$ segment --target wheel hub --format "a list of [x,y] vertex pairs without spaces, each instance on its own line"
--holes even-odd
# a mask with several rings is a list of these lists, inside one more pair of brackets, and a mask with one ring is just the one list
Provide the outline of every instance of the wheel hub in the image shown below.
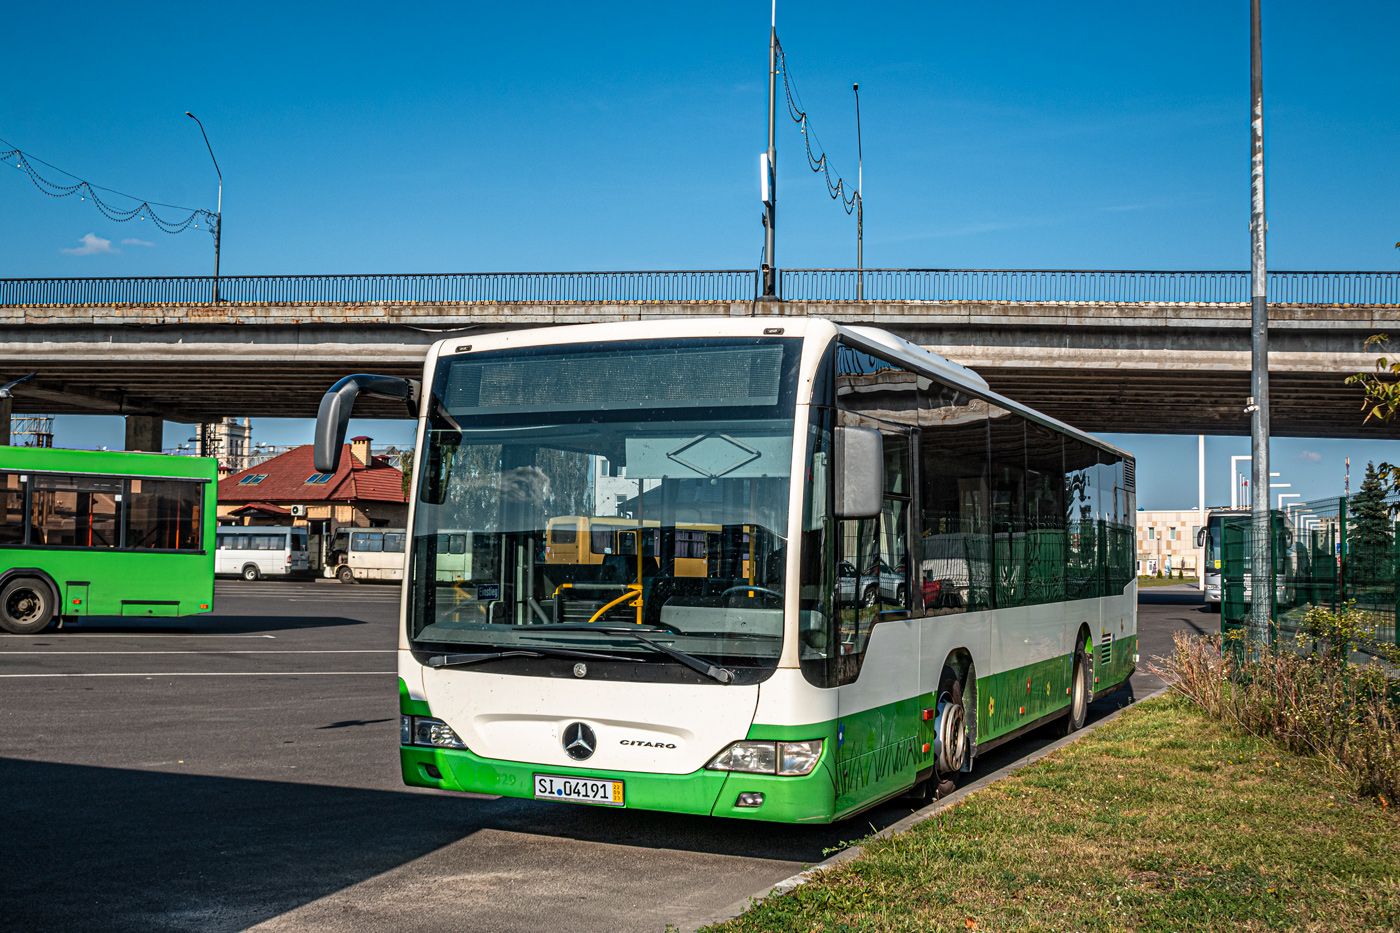
[[961,770],[966,761],[967,743],[963,705],[953,703],[947,693],[940,696],[935,724],[936,765],[940,774],[950,774]]

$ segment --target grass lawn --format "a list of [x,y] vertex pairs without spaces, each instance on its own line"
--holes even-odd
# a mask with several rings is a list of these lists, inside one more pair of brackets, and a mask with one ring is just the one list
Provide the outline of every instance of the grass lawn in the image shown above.
[[1015,931],[1393,930],[1400,926],[1400,820],[1392,809],[1346,797],[1347,780],[1317,761],[1301,759],[1207,718],[1183,700],[1168,697],[1131,707],[1121,718],[900,835],[871,843],[861,856],[824,873],[785,896],[772,898],[711,931]]
[[1199,580],[1195,577],[1176,578],[1175,576],[1158,578],[1154,575],[1139,575],[1137,579],[1139,588],[1148,587],[1165,586],[1185,584],[1197,584]]

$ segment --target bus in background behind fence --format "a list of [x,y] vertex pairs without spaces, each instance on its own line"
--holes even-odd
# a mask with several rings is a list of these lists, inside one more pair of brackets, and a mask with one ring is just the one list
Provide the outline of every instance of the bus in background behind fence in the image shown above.
[[[1337,609],[1351,603],[1374,616],[1380,640],[1400,643],[1396,622],[1400,601],[1400,525],[1393,521],[1394,498],[1381,503],[1390,517],[1380,522],[1359,520],[1356,511],[1359,495],[1316,500],[1272,512],[1273,590],[1276,598],[1270,615],[1276,636],[1290,637],[1298,629],[1302,616],[1311,605]],[[1222,631],[1227,633],[1248,628],[1253,588],[1252,525],[1248,512],[1223,514],[1220,533]]]
[[0,446],[0,629],[17,634],[34,634],[57,620],[96,616],[171,617],[211,612],[213,595],[216,460],[106,451],[78,451]]

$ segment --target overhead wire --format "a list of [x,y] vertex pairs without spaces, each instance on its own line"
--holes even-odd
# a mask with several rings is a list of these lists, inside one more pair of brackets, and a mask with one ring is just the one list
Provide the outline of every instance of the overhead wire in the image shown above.
[[[217,237],[219,221],[218,215],[203,209],[197,209],[151,201],[91,183],[65,170],[25,152],[1,137],[0,143],[12,148],[0,151],[0,164],[9,164],[26,173],[38,191],[51,197],[64,198],[79,195],[81,200],[90,199],[103,215],[115,223],[149,218],[160,231],[170,234],[178,234],[203,222],[210,233]],[[44,177],[35,167],[35,162],[76,180],[75,184],[68,185],[56,183]],[[139,202],[129,210],[104,201],[98,191]],[[183,218],[169,219],[162,217],[155,211],[156,207],[188,213]]]
[[[802,134],[808,163],[813,172],[823,175],[829,195],[834,200],[839,200],[848,215],[853,213],[860,196],[858,191],[848,194],[845,183],[838,171],[834,173],[826,153],[810,124],[786,62],[785,53],[780,43],[776,43],[776,51],[779,68],[782,74],[784,91],[790,117],[797,123]],[[819,155],[814,155],[813,142]],[[832,178],[833,172],[837,180],[833,183]]]

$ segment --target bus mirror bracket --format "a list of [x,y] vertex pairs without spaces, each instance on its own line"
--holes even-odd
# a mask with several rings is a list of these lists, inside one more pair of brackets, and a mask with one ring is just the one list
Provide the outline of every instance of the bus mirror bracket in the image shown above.
[[884,495],[883,482],[883,443],[881,434],[875,429],[839,425],[835,430],[835,474],[836,518],[841,519],[866,519],[880,516]]
[[314,467],[318,472],[333,473],[337,471],[348,425],[356,398],[361,394],[404,401],[409,416],[416,419],[420,413],[421,385],[419,381],[389,376],[366,374],[358,374],[345,377],[333,385],[321,399],[315,428],[313,452]]

